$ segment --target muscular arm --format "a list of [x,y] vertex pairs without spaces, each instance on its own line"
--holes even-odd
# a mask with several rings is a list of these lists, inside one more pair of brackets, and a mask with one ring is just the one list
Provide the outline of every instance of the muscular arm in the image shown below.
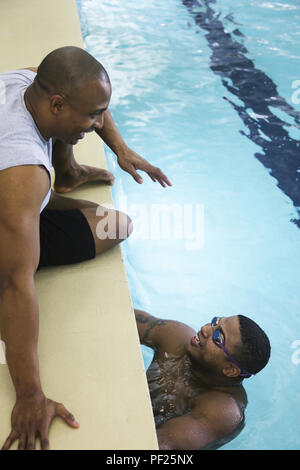
[[[108,146],[117,156],[119,166],[125,171],[129,173],[138,183],[142,183],[143,181],[142,177],[138,174],[137,170],[145,171],[154,182],[159,182],[163,187],[172,186],[172,184],[165,174],[161,170],[161,169],[151,164],[127,146],[119,132],[117,127],[109,110],[107,109],[104,113],[104,121],[102,129],[95,129],[95,131]],[[37,68],[33,67],[27,67],[26,69],[37,73]]]
[[135,309],[135,314],[138,331],[141,344],[143,344],[156,350],[161,353],[167,352],[172,353],[179,353],[179,352],[195,333],[195,331],[185,324],[177,321],[158,318],[151,315],[141,310]]
[[111,149],[116,155],[118,155],[123,152],[124,152],[128,149],[115,124],[111,114],[108,108],[104,113],[104,124],[102,129],[96,129],[96,132],[102,139]]
[[6,347],[6,356],[9,369],[16,391],[17,397],[28,395],[41,391],[37,353],[38,331],[38,306],[34,284],[34,276],[39,260],[39,212],[41,203],[49,186],[49,178],[44,170],[36,166],[22,166],[0,171],[0,299],[1,335]]
[[104,123],[102,129],[96,129],[96,132],[117,156],[119,165],[122,169],[130,174],[138,183],[142,183],[143,181],[142,177],[137,172],[137,170],[145,171],[154,182],[159,182],[164,187],[173,185],[166,176],[161,170],[161,169],[152,165],[147,161],[128,147],[122,138],[116,126],[109,110],[106,110],[104,114]]
[[139,335],[140,343],[152,348],[156,348],[158,346],[161,333],[160,327],[166,326],[168,323],[168,321],[157,318],[141,310],[135,309],[134,311]]
[[183,416],[169,420],[157,429],[157,433],[159,448],[167,450],[175,449],[180,450],[199,450],[219,441],[225,438],[229,440],[234,431],[240,428],[243,418],[238,406],[233,398],[226,394],[221,392],[211,392],[199,395],[198,403],[194,407],[192,411]]
[[[157,436],[160,449],[173,450],[198,450],[229,436],[238,428],[241,423],[243,418],[236,402],[231,396],[222,392],[214,392],[210,391],[209,393],[202,393],[192,401],[192,410],[185,415],[168,420],[161,426],[157,430]],[[163,354],[164,351],[176,354],[181,354],[184,350],[184,346],[196,332],[184,323],[168,320],[163,320],[152,316],[145,312],[136,309],[135,313],[140,341],[144,345],[149,346],[156,350],[156,354]]]
[[9,449],[15,440],[19,441],[18,449],[34,450],[37,435],[41,439],[41,449],[49,450],[48,430],[52,420],[56,416],[61,416],[70,426],[76,427],[80,426],[62,404],[49,399],[43,393],[40,378],[37,348],[38,344],[39,318],[38,305],[34,282],[34,276],[39,260],[39,223],[40,207],[49,187],[49,177],[44,168],[34,165],[28,165],[15,167],[0,171],[0,300],[1,334],[6,347],[6,358],[9,370],[16,392],[16,402],[11,415],[11,425],[12,429],[3,446],[3,450]]

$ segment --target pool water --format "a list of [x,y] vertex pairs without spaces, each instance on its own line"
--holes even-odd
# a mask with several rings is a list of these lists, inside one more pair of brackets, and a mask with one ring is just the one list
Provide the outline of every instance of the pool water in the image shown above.
[[[249,403],[246,412],[246,425],[240,435],[221,449],[300,449],[300,393],[300,262],[300,191],[298,178],[300,174],[300,5],[298,0],[274,1],[250,0],[244,3],[233,0],[145,0],[141,2],[116,0],[77,0],[85,47],[106,67],[112,82],[113,94],[110,108],[121,134],[130,147],[166,173],[174,186],[164,189],[145,175],[143,185],[139,185],[119,168],[111,151],[106,148],[109,166],[116,176],[113,195],[116,207],[126,210],[134,221],[135,233],[122,247],[134,306],[159,317],[183,321],[197,330],[215,315],[224,316],[243,314],[250,317],[264,329],[270,338],[272,349],[270,363],[255,377],[244,381]],[[163,204],[171,214],[165,225],[156,216],[155,210]],[[152,351],[142,346],[146,368],[151,363]]]

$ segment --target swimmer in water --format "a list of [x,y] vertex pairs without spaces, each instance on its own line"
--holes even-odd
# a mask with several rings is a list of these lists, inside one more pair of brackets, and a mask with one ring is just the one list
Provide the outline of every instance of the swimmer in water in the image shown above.
[[251,319],[242,315],[226,317],[215,317],[197,332],[185,324],[177,321],[159,319],[141,310],[135,310],[140,343],[154,349],[154,356],[147,372],[147,378],[157,432],[159,449],[187,449],[185,450],[215,449],[228,442],[238,435],[244,425],[244,413],[247,403],[247,397],[243,384],[243,380],[257,374],[268,362],[270,355],[270,342],[264,331]]

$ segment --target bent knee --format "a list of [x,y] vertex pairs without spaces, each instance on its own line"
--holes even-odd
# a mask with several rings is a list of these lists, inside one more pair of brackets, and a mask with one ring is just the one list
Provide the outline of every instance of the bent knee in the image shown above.
[[112,209],[108,209],[100,205],[97,210],[97,214],[98,218],[96,228],[96,234],[98,238],[102,240],[107,239],[118,243],[128,238],[133,230],[133,224],[131,219],[126,213],[116,210]]
[[116,222],[117,220],[116,226],[116,230],[117,238],[121,241],[128,238],[131,234],[133,231],[133,223],[130,217],[125,213],[120,211],[116,211]]

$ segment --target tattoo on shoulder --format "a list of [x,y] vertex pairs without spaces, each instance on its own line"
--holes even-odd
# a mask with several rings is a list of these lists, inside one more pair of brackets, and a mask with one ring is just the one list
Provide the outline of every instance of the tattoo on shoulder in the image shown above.
[[169,323],[169,321],[167,320],[158,319],[154,317],[147,315],[141,314],[141,313],[136,315],[136,319],[138,323],[148,324],[148,326],[146,330],[143,338],[143,342],[146,344],[152,345],[152,343],[150,339],[149,341],[149,336],[153,328],[157,327],[158,326],[163,326]]

